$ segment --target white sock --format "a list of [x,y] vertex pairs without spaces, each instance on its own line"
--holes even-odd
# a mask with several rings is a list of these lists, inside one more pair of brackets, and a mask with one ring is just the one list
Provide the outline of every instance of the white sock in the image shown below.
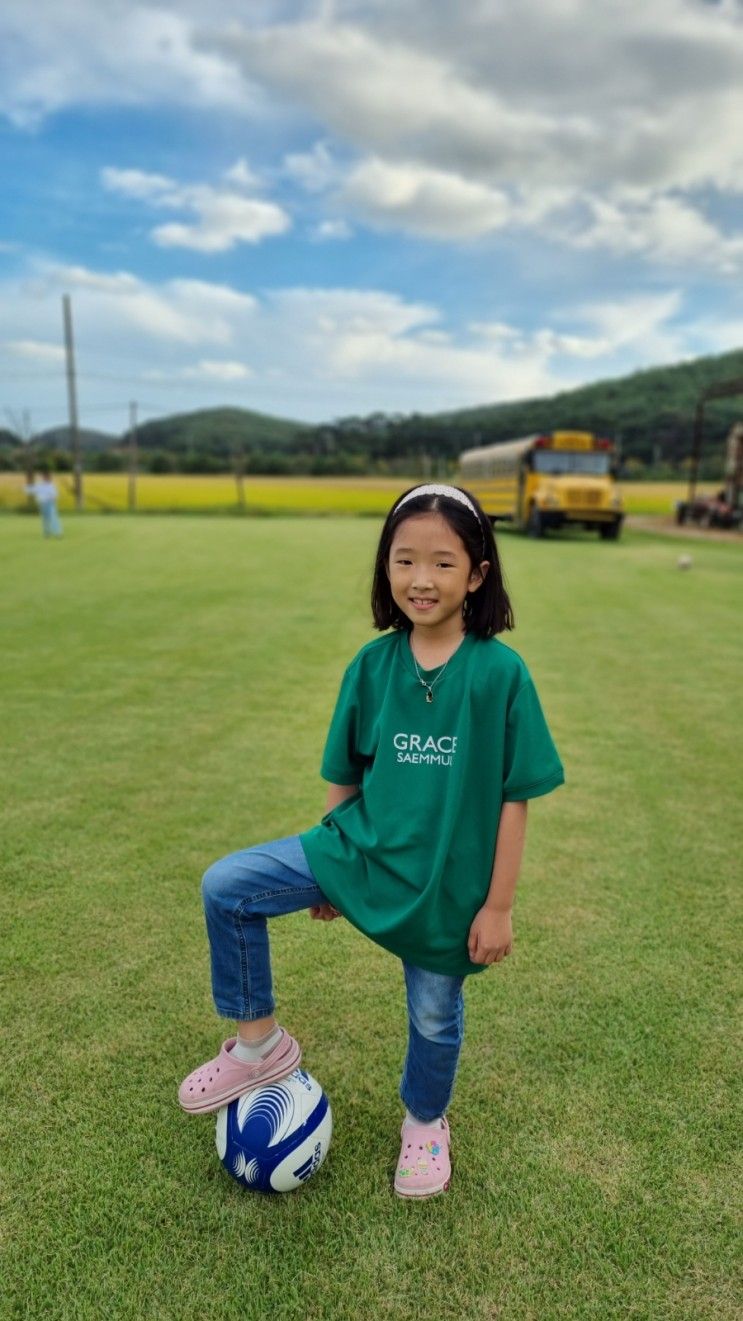
[[236,1044],[230,1053],[233,1057],[243,1062],[255,1062],[266,1056],[278,1043],[281,1038],[281,1029],[276,1025],[264,1036],[252,1042],[245,1041],[238,1033]]
[[421,1121],[406,1108],[405,1119],[404,1123],[418,1125],[423,1124],[427,1126],[435,1127],[439,1129],[443,1127],[442,1120],[442,1116],[437,1117],[429,1121]]

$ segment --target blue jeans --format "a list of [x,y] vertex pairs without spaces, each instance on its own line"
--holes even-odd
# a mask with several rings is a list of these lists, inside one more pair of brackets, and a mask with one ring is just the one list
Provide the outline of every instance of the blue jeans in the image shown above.
[[61,523],[58,514],[57,505],[55,501],[49,501],[40,503],[39,508],[41,514],[43,534],[47,537],[51,536],[60,537],[62,533]]
[[[275,1011],[266,920],[327,902],[309,867],[299,837],[295,835],[233,853],[212,865],[203,876],[202,889],[210,947],[213,998],[219,1014],[242,1022],[269,1016]],[[427,1122],[443,1114],[451,1099],[463,1036],[463,978],[434,973],[403,963],[408,1009],[408,1044],[400,1088],[401,1101],[417,1119]]]

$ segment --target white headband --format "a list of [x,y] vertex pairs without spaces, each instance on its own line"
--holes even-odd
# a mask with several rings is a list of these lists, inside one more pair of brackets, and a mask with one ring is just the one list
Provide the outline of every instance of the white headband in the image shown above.
[[430,484],[417,487],[400,500],[393,512],[395,513],[409,500],[425,495],[443,495],[456,500],[468,507],[475,517],[479,519],[474,506],[471,501],[462,491],[455,487],[441,484]]

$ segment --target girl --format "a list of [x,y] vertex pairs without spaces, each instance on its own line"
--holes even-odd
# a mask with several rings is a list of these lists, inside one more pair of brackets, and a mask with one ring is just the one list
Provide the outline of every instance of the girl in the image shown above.
[[401,1196],[423,1197],[446,1190],[450,1177],[448,1109],[463,1038],[463,979],[506,957],[512,949],[511,910],[525,836],[526,800],[547,793],[565,781],[526,663],[493,635],[514,626],[491,525],[474,497],[456,486],[422,485],[406,492],[387,515],[377,553],[371,599],[374,624],[384,635],[364,645],[345,671],[320,770],[330,785],[322,823],[303,833],[235,853],[210,868],[202,881],[217,1013],[237,1020],[237,1035],[224,1042],[219,1056],[185,1078],[178,1095],[184,1110],[197,1113],[214,1110],[248,1090],[283,1078],[300,1064],[300,1045],[275,1022],[266,919],[307,907],[314,919],[331,920],[341,915],[403,961],[410,1035],[399,1094],[406,1109],[394,1189]]
[[38,480],[34,480],[34,473],[30,471],[28,481],[24,488],[27,495],[33,496],[36,501],[42,520],[42,530],[45,538],[53,537],[62,538],[62,528],[57,509],[58,491],[49,469],[42,469]]

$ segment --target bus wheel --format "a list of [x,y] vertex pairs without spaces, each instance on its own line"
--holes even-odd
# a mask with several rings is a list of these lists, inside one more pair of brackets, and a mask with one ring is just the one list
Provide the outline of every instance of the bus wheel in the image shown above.
[[544,528],[542,516],[539,509],[534,506],[530,509],[527,525],[527,533],[530,537],[539,538],[543,536],[544,532]]
[[618,520],[610,524],[601,524],[599,528],[600,538],[606,540],[618,540],[621,526],[621,522]]

